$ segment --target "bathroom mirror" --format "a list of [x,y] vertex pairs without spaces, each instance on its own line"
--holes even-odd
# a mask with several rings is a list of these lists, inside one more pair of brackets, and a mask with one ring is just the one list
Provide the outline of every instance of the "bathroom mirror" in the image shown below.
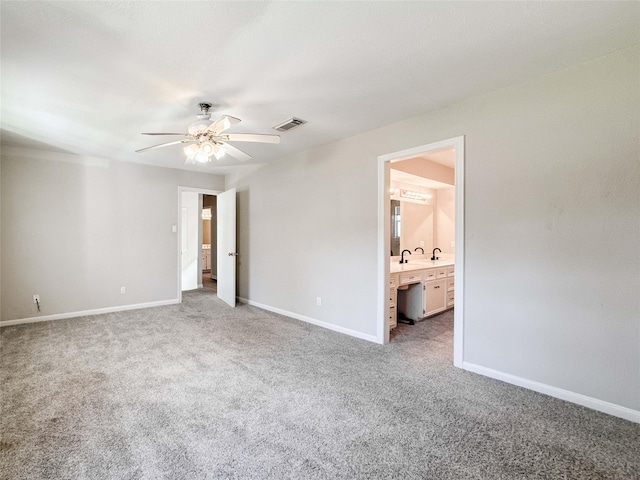
[[[413,254],[416,247],[423,247],[425,253],[430,253],[434,247],[433,243],[434,233],[434,223],[433,206],[424,204],[405,201],[391,200],[390,205],[390,217],[391,221],[390,230],[390,252],[391,256],[399,256],[404,249],[410,250]],[[417,253],[423,253],[419,249]]]

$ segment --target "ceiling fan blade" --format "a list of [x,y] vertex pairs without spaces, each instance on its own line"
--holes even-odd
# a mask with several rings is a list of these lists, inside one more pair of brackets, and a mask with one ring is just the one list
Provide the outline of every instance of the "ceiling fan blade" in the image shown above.
[[180,135],[184,136],[187,134],[181,133],[141,133],[144,135],[166,135],[164,136],[173,135]]
[[233,141],[256,142],[263,143],[280,144],[280,135],[258,134],[224,134],[226,135],[221,135],[221,139],[227,141]]
[[234,125],[240,122],[241,120],[235,117],[229,116],[224,114],[223,116],[214,121],[208,128],[207,126],[207,131],[212,132],[214,135],[224,131]]
[[219,142],[226,153],[237,159],[242,161],[247,160],[251,158],[251,156],[231,145],[223,142]]
[[143,152],[149,150],[159,148],[176,144],[185,143],[193,141],[194,140],[188,139],[183,139],[174,141],[170,142],[167,142],[148,147],[143,148],[135,151],[137,153]]

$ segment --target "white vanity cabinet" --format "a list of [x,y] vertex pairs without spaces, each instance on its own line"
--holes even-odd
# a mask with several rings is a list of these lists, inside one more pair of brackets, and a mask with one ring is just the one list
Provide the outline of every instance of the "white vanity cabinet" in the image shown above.
[[389,325],[389,329],[394,329],[397,325],[397,294],[398,278],[398,274],[393,273],[390,275],[389,288],[389,307],[388,311]]
[[454,266],[447,267],[447,280],[446,285],[447,289],[446,304],[447,308],[450,308],[454,306],[454,279],[455,281],[454,274]]
[[205,271],[210,271],[211,269],[211,250],[209,249],[204,249],[203,247],[202,252],[202,270]]
[[[449,263],[431,266],[427,264],[416,264],[392,265],[390,277],[390,296],[389,319],[390,328],[394,328],[397,324],[397,311],[398,287],[406,289],[406,286],[414,286],[419,283],[423,289],[422,302],[422,318],[436,314],[454,307],[455,272],[453,264]],[[421,305],[415,305],[415,296],[410,302],[410,311],[415,312]],[[415,318],[408,313],[403,310],[409,318]],[[417,301],[420,302],[420,296]]]
[[443,311],[453,306],[453,266],[443,266],[429,269],[427,273],[427,280],[425,284],[425,303],[424,301],[425,316],[430,316]]

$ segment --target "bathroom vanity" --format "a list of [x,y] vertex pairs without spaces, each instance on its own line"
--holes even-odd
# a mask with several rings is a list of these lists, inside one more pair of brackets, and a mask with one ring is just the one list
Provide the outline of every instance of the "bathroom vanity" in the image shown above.
[[[417,260],[413,263],[406,263],[402,264],[392,263],[390,268],[389,287],[389,325],[391,329],[396,327],[399,309],[403,309],[408,318],[415,320],[425,318],[454,307],[454,281],[455,277],[454,264],[453,260]],[[401,293],[402,301],[401,305],[398,304],[398,290],[406,293]],[[421,294],[417,293],[417,289],[421,290]]]
[[202,247],[202,262],[201,266],[202,270],[207,272],[211,271],[211,245],[209,244],[203,244]]

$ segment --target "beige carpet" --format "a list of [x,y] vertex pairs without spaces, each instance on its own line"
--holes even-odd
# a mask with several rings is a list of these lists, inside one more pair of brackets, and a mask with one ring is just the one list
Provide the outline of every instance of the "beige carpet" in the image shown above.
[[451,314],[404,328],[388,346],[379,346],[251,307],[226,308],[213,294],[197,291],[186,294],[181,305],[2,328],[1,473],[3,479],[553,479],[640,479],[640,426],[552,398],[456,369],[451,364]]

